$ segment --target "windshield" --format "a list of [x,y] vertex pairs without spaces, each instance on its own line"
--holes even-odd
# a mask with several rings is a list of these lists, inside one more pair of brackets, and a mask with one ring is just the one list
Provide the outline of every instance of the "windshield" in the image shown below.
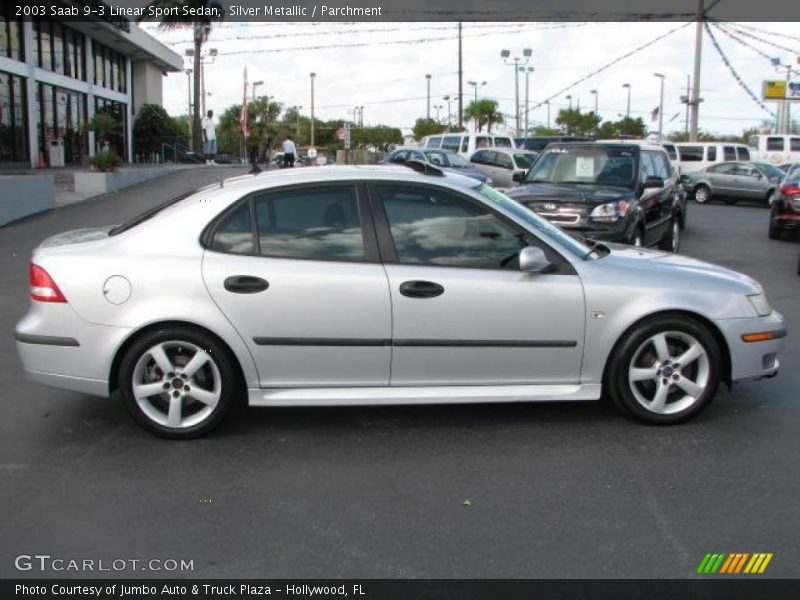
[[605,185],[631,188],[635,187],[637,160],[633,149],[629,147],[593,146],[580,145],[575,147],[562,146],[550,149],[540,156],[523,181],[530,183],[568,183]]
[[470,167],[471,165],[463,158],[459,154],[436,151],[429,151],[424,152],[426,158],[430,163],[438,166],[460,168]]
[[590,252],[589,248],[568,235],[558,228],[499,191],[485,184],[481,184],[476,189],[482,196],[505,209],[521,219],[537,233],[560,248],[564,249],[576,256],[582,258]]
[[528,169],[532,166],[536,159],[536,155],[532,154],[520,153],[514,153],[514,159],[519,168]]

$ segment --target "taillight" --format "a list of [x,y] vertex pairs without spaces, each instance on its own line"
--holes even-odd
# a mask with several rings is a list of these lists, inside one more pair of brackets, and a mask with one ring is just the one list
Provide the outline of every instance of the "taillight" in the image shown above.
[[67,301],[55,282],[45,270],[36,264],[31,263],[29,272],[30,288],[30,297],[34,300],[45,302],[66,303]]
[[794,196],[800,195],[800,184],[790,183],[792,184],[786,184],[781,187],[780,190],[782,194],[789,197]]

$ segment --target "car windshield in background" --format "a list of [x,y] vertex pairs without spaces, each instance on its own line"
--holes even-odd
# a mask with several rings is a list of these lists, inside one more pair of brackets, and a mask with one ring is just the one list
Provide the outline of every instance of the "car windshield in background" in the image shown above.
[[472,167],[464,158],[459,155],[438,151],[425,151],[424,153],[427,160],[432,164],[439,166],[457,168],[461,168]]
[[515,153],[514,158],[516,163],[520,168],[529,169],[533,164],[535,162],[536,156],[534,155],[522,153]]
[[769,163],[756,163],[758,167],[768,178],[773,179],[781,179],[784,177],[785,173],[777,167]]
[[540,217],[501,192],[485,184],[480,184],[475,190],[493,203],[502,207],[524,221],[537,232],[560,247],[581,258],[585,257],[589,252],[589,248],[576,240],[548,221]]
[[635,183],[636,159],[633,149],[622,147],[586,146],[582,145],[575,147],[559,147],[546,151],[535,163],[524,179],[525,183],[568,183],[604,185],[633,188]]

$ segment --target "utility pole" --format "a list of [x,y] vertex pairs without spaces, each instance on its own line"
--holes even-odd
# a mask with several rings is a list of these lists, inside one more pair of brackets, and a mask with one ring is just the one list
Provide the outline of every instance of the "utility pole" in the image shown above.
[[314,147],[315,122],[314,111],[314,82],[316,74],[315,72],[310,72],[311,88],[311,98],[310,96],[311,104],[311,115],[310,138],[310,146]]
[[188,91],[188,111],[189,133],[189,147],[193,152],[193,139],[192,135],[193,129],[192,104],[192,80],[191,76],[193,71],[190,67],[184,71],[187,75]]
[[[460,20],[458,23],[458,79],[459,83],[458,102],[458,119],[459,131],[463,131],[463,66],[462,43],[462,23]],[[449,123],[449,114],[448,116],[448,125]]]
[[700,87],[701,62],[702,48],[703,30],[705,18],[704,0],[698,0],[698,7],[696,19],[695,53],[694,56],[694,68],[692,84],[690,110],[690,125],[689,140],[693,142],[697,142],[699,117],[699,107],[700,101],[699,97]]
[[550,129],[550,125],[551,121],[550,116],[551,116],[550,111],[550,101],[546,99],[545,103],[547,107],[547,129]]
[[691,98],[691,79],[690,75],[687,75],[687,82],[686,95],[685,97],[686,101],[685,124],[685,134],[689,134],[689,113]]
[[431,109],[430,100],[430,92],[431,74],[426,74],[425,76],[427,83],[427,101],[426,118],[430,121],[430,107]]

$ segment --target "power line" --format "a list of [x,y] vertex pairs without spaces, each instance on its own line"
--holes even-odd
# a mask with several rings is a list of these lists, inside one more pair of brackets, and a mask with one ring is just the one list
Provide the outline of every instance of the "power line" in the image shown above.
[[730,25],[734,25],[739,28],[747,29],[758,32],[773,36],[781,37],[795,41],[800,41],[800,37],[790,35],[772,31],[770,31],[755,27],[751,25],[747,25],[742,23],[733,23]]
[[721,58],[730,71],[731,74],[740,86],[751,98],[758,105],[766,112],[774,118],[777,116],[765,106],[745,83],[735,70],[720,46],[707,21],[704,24],[704,28]]
[[[718,22],[714,22],[713,24],[716,29],[740,44],[750,49],[774,64],[774,57],[771,56],[742,39]],[[800,74],[800,70],[792,69],[792,72],[796,74]]]
[[746,31],[733,26],[728,26],[741,35],[742,35],[760,42],[792,54],[800,54],[800,51],[777,44],[764,39]]

